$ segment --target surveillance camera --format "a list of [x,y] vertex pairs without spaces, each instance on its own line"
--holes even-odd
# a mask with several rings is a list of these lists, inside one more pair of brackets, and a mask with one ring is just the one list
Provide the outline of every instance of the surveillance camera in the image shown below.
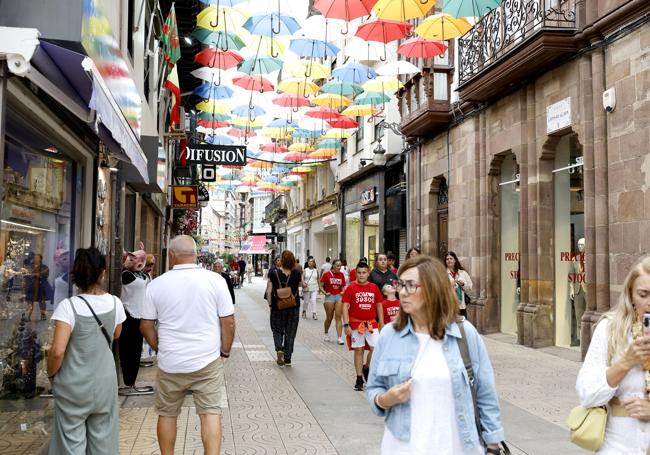
[[362,159],[360,161],[361,168],[362,167],[366,166],[366,160]]
[[616,106],[616,96],[614,87],[604,91],[602,96],[603,106],[606,112],[610,113],[613,112]]

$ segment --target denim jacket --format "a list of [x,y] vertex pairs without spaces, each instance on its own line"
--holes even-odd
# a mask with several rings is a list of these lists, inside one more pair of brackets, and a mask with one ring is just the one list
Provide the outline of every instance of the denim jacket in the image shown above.
[[[384,327],[374,350],[367,387],[368,400],[374,413],[379,416],[384,416],[386,425],[398,440],[410,441],[411,421],[410,401],[392,407],[385,411],[375,405],[375,399],[378,394],[385,392],[394,385],[406,381],[410,376],[419,348],[419,342],[410,320],[402,331],[396,331],[392,322]],[[505,439],[501,421],[499,404],[495,386],[492,366],[482,339],[472,324],[466,321],[463,324],[466,336],[477,388],[477,402],[483,431],[482,436],[487,444],[497,443]],[[478,447],[480,444],[475,422],[474,411],[468,376],[462,360],[457,341],[461,336],[460,330],[455,322],[447,327],[443,342],[443,351],[451,376],[456,414],[456,421],[463,446],[466,450]]]

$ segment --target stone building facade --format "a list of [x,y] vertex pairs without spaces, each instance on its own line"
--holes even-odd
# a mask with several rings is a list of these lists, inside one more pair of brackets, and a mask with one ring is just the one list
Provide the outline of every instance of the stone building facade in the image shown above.
[[[595,321],[616,304],[624,279],[632,264],[650,251],[650,171],[650,4],[644,1],[555,2],[553,11],[540,8],[541,24],[531,24],[527,34],[522,31],[518,41],[487,62],[471,61],[480,40],[471,33],[483,33],[490,27],[472,31],[458,42],[457,69],[459,101],[451,104],[449,123],[432,125],[433,135],[412,135],[403,121],[402,128],[412,138],[409,207],[412,221],[410,237],[418,240],[425,253],[439,256],[449,249],[457,253],[474,280],[474,298],[468,314],[482,332],[516,332],[518,343],[532,347],[581,345],[585,353]],[[603,94],[610,105],[616,97],[614,110],[604,108]],[[517,2],[503,1],[502,11]],[[478,49],[483,57],[490,55],[485,49]],[[408,98],[408,83],[403,97]]]

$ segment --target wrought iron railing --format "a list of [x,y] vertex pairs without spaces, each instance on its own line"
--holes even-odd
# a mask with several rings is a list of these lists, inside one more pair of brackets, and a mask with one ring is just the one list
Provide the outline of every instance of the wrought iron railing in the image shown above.
[[471,30],[458,40],[459,50],[459,78],[461,85],[500,59],[508,53],[544,29],[575,29],[576,21],[575,7],[578,0],[503,0],[500,7],[489,12],[478,21]]

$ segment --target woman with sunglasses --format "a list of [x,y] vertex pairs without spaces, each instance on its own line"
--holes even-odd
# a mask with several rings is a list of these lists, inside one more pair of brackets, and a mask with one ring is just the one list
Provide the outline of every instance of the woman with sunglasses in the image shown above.
[[[381,453],[393,455],[444,453],[475,455],[489,453],[500,454],[498,444],[504,437],[492,367],[482,340],[475,328],[468,322],[458,322],[458,301],[449,284],[445,268],[439,261],[427,256],[417,256],[406,261],[399,270],[399,279],[395,284],[401,303],[401,308],[396,319],[382,330],[373,355],[367,387],[369,402],[374,413],[386,419]],[[459,348],[460,336],[466,338],[475,379],[477,403],[482,430],[480,435],[475,424],[473,400],[468,375]]]

